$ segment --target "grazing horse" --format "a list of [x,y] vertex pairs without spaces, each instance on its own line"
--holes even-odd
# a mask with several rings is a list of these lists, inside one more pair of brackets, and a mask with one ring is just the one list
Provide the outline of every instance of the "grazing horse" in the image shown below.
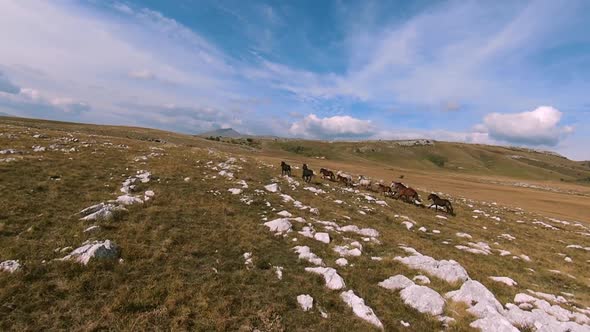
[[281,165],[282,175],[286,175],[291,176],[291,166],[287,164],[283,161],[282,160]]
[[314,174],[314,172],[310,169],[308,168],[307,164],[303,164],[303,166],[302,168],[303,172],[302,177],[304,181],[309,183],[311,180]]
[[396,192],[392,198],[399,199],[401,198],[404,201],[408,203],[416,204],[416,201],[420,202],[420,198],[419,198],[418,194],[413,188],[407,187],[401,183],[397,182],[393,182],[392,184],[394,187]]
[[367,178],[362,175],[360,175],[358,179],[359,183],[359,186],[365,188],[370,188],[371,184],[371,180]]
[[353,181],[352,180],[352,176],[347,174],[340,171],[338,171],[336,175],[337,179],[337,181],[344,183],[347,186],[351,186]]
[[321,168],[320,171],[320,173],[324,179],[327,177],[331,180],[333,181],[335,180],[335,176],[333,172],[327,169],[323,168]]
[[434,205],[437,212],[438,210],[438,206],[443,207],[445,208],[447,213],[453,215],[454,215],[454,213],[452,205],[450,201],[449,200],[440,198],[439,196],[433,193],[432,193],[428,196],[428,200],[432,200],[433,204],[432,204],[428,207],[430,208]]

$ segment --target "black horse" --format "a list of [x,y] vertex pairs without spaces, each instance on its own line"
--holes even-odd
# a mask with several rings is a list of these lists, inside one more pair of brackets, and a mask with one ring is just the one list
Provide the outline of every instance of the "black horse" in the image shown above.
[[309,183],[311,180],[314,174],[314,172],[310,169],[308,168],[307,164],[303,164],[303,168],[302,166],[303,172],[302,177],[304,181]]
[[445,208],[447,213],[453,215],[454,215],[454,213],[452,205],[450,201],[449,200],[440,198],[438,195],[432,193],[428,196],[428,200],[432,200],[433,204],[432,203],[429,207],[435,206],[435,208],[438,212],[438,206],[443,207]]
[[281,165],[282,175],[286,175],[291,176],[291,166],[287,164],[283,161],[282,160]]

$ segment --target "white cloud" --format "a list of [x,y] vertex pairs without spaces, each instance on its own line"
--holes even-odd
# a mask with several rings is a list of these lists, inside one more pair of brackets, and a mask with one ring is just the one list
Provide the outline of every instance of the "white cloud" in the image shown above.
[[483,125],[487,130],[490,137],[497,140],[511,143],[531,145],[536,145],[555,146],[564,136],[573,132],[573,127],[559,125],[562,115],[560,111],[550,106],[541,106],[532,111],[508,114],[496,113],[488,114],[484,119]]
[[129,72],[129,77],[137,79],[147,80],[151,80],[156,78],[155,74],[148,70],[144,69],[140,70],[134,71]]
[[313,138],[353,137],[354,136],[367,136],[375,129],[370,120],[365,120],[357,119],[347,115],[343,116],[336,116],[321,118],[318,117],[314,114],[310,114],[299,121],[292,124],[289,131],[292,135],[297,136]]

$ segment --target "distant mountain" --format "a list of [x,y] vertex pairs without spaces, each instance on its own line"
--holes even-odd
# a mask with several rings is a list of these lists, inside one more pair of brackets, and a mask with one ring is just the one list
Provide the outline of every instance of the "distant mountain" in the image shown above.
[[244,135],[243,135],[232,128],[222,128],[224,129],[219,129],[202,133],[197,135],[197,136],[208,137],[212,136],[215,137],[221,137],[240,138],[246,136]]

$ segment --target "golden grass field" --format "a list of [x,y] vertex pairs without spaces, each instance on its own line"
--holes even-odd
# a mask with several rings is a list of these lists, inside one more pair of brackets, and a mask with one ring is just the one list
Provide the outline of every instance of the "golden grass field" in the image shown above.
[[[0,150],[13,149],[18,153],[0,155],[0,261],[18,260],[22,267],[14,273],[0,271],[0,330],[81,330],[318,331],[367,331],[375,328],[357,316],[340,298],[340,291],[327,289],[321,276],[304,271],[311,263],[298,259],[293,246],[307,246],[344,279],[347,290],[352,290],[372,309],[387,331],[476,330],[470,325],[479,318],[466,311],[470,305],[446,299],[443,315],[455,319],[446,326],[435,316],[421,313],[404,303],[398,293],[376,285],[393,275],[427,275],[432,283],[427,286],[442,295],[462,286],[411,268],[393,259],[409,255],[398,246],[405,245],[438,260],[455,259],[471,277],[486,286],[502,305],[513,302],[515,295],[530,290],[566,297],[567,303],[550,303],[579,314],[590,308],[590,251],[566,246],[590,247],[590,187],[585,180],[590,174],[588,166],[554,156],[505,148],[436,142],[432,147],[391,147],[388,142],[337,143],[267,139],[244,145],[241,140],[218,142],[192,136],[140,128],[86,125],[0,117]],[[281,159],[296,167],[306,163],[317,172],[322,167],[389,181],[399,179],[417,189],[423,202],[430,191],[441,192],[454,203],[456,217],[367,192],[351,193],[338,184],[316,176],[308,186],[301,181],[301,169],[292,170],[299,187],[279,176]],[[151,172],[151,181],[137,184],[135,193],[153,190],[156,196],[144,203],[127,206],[128,211],[109,221],[83,222],[78,213],[86,207],[117,198],[122,182],[142,169]],[[86,240],[112,240],[120,249],[120,260],[93,259],[87,265],[59,260]],[[292,222],[292,232],[278,237],[263,224],[284,209],[307,223]],[[378,241],[364,241],[358,234],[328,230],[318,220],[378,230]],[[341,267],[334,263],[340,256],[334,248],[354,241],[362,242],[362,256],[348,257],[349,265]],[[263,187],[274,182],[280,186],[282,193],[320,211],[301,210]],[[454,247],[471,241],[488,243],[491,249],[488,255],[467,252]],[[330,233],[329,245],[298,233],[306,226]],[[314,297],[314,308],[304,313],[295,299],[302,293]],[[489,279],[490,275],[514,278],[518,285],[511,287]],[[229,169],[235,174],[231,179],[218,174],[230,158],[237,158]],[[355,146],[374,144],[376,151],[357,153]],[[243,253],[252,252],[252,264],[245,264]],[[366,199],[365,194],[386,202],[385,206]],[[276,278],[276,266],[283,267],[283,279]],[[457,232],[470,234],[472,240],[456,236]],[[241,194],[228,193],[229,188],[241,188]],[[91,233],[83,231],[93,225],[100,227]],[[324,190],[316,195],[305,186]],[[45,151],[34,152],[32,146],[46,147]],[[236,181],[244,180],[249,188],[243,188]],[[535,331],[534,325],[516,328]],[[530,261],[513,257],[530,256]],[[410,219],[411,229],[402,223]],[[499,250],[511,251],[502,257]]]

